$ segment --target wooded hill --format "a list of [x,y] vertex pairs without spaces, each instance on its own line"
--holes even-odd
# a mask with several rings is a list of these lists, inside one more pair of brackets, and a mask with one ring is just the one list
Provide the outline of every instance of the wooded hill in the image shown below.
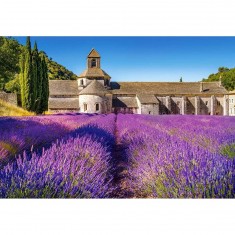
[[[20,93],[19,74],[20,71],[19,66],[19,60],[23,50],[23,46],[18,41],[13,38],[9,37],[0,37],[0,89],[9,92],[13,92]],[[49,79],[54,80],[76,80],[77,76],[72,72],[65,68],[65,67],[54,61],[43,51],[40,51],[39,54],[44,54],[48,70],[48,75]]]

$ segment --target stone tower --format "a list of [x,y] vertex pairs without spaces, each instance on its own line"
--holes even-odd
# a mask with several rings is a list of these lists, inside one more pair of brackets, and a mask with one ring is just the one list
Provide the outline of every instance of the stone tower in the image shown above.
[[101,68],[101,58],[98,52],[94,49],[92,49],[88,55],[87,58],[87,69],[86,69],[77,77],[79,78],[78,80],[79,90],[81,90],[89,84],[94,80],[95,80],[99,81],[102,85],[108,88],[110,85],[110,81],[111,77],[103,70]]
[[100,68],[100,60],[101,58],[98,52],[94,49],[93,48],[89,54],[88,53],[87,60],[87,67],[90,68]]

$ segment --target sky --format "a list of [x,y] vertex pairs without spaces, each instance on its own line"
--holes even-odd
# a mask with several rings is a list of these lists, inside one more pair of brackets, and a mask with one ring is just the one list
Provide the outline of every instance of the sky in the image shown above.
[[[39,50],[45,51],[47,55],[73,72],[78,75],[86,68],[86,58],[93,47],[99,52],[101,59],[101,68],[109,74],[113,81],[135,81],[178,82],[182,76],[183,81],[188,82],[199,81],[203,78],[207,78],[212,73],[216,73],[219,67],[224,66],[230,68],[235,67],[235,37],[83,37],[64,37],[31,37],[32,47],[36,40]],[[15,37],[21,44],[26,44],[26,37]]]

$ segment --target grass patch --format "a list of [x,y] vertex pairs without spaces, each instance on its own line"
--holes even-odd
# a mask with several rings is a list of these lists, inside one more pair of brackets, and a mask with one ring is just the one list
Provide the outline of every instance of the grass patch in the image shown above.
[[0,99],[0,116],[29,116],[36,115],[32,112],[29,112],[21,108],[9,103],[4,101]]

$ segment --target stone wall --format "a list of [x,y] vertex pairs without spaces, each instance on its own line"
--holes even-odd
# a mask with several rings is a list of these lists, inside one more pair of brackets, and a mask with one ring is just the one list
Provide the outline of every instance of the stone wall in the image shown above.
[[0,95],[0,99],[1,99],[12,104],[17,105],[17,95],[14,93],[10,93],[2,92],[1,90]]
[[231,116],[235,116],[235,94],[230,94],[229,97],[229,115]]
[[157,104],[141,104],[141,114],[148,114],[155,115],[159,115],[159,105]]
[[[80,112],[85,113],[96,113],[100,114],[105,113],[110,113],[112,109],[112,96],[110,95],[106,96],[88,95],[80,95],[79,98],[79,102]],[[99,104],[99,110],[96,110],[96,104]],[[83,105],[86,104],[87,106],[87,110],[84,110],[85,106]]]

